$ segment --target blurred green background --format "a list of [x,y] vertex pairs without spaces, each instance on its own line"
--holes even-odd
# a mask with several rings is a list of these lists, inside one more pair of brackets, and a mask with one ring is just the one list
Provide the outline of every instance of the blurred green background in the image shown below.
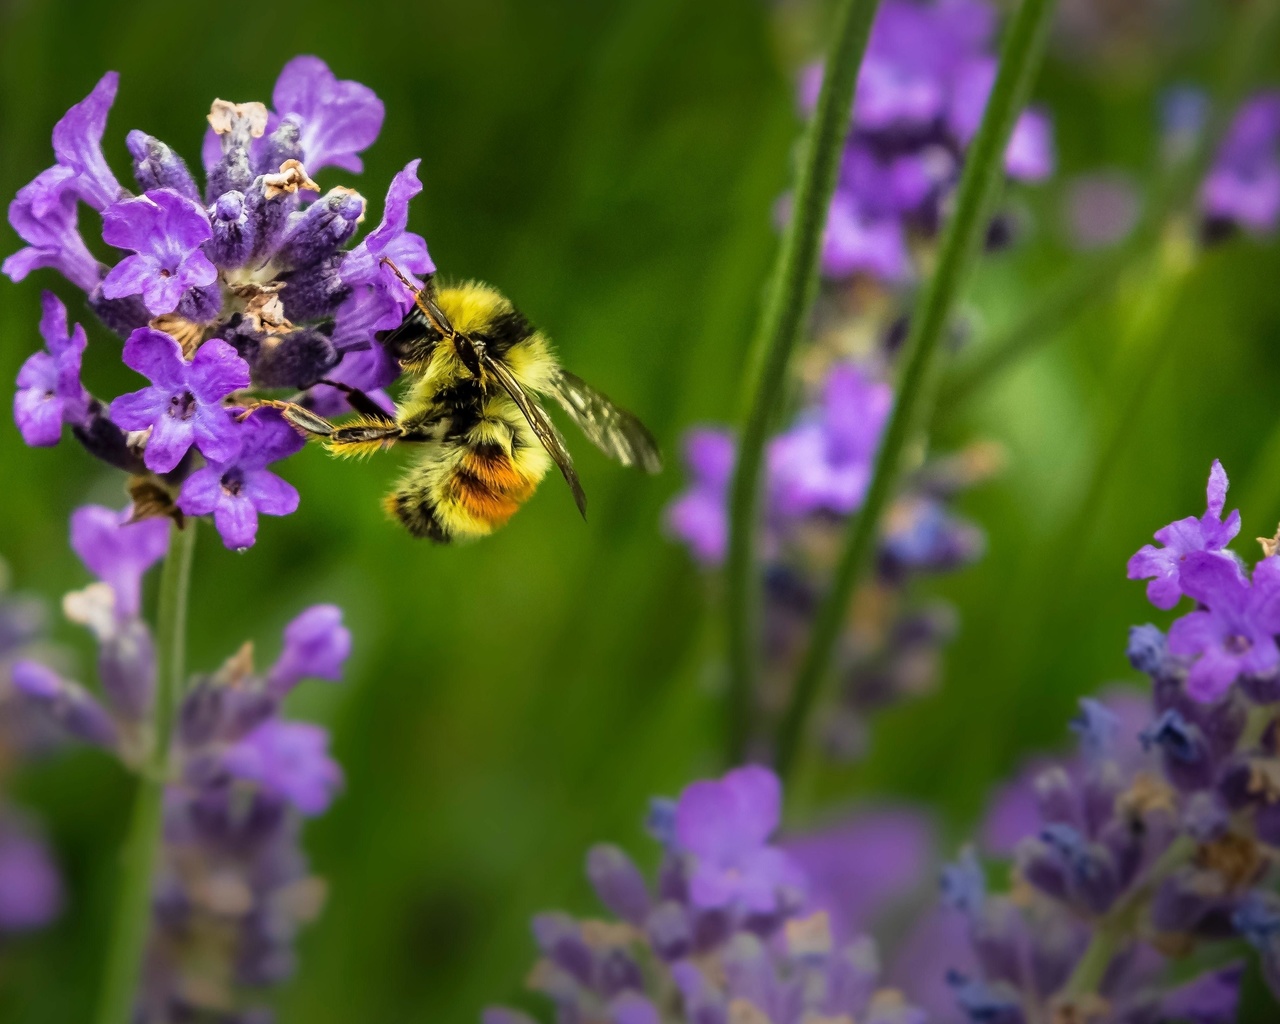
[[[197,554],[189,664],[209,669],[251,637],[264,664],[274,657],[282,624],[312,601],[341,603],[356,641],[345,684],[305,687],[295,711],[331,725],[348,790],[307,835],[315,867],[332,886],[324,917],[303,936],[298,977],[279,1001],[283,1022],[474,1020],[483,1003],[515,997],[533,952],[526,919],[537,908],[591,906],[580,872],[587,844],[606,838],[646,851],[639,824],[647,798],[717,769],[715,591],[658,529],[662,505],[681,484],[674,454],[682,427],[735,415],[742,364],[775,244],[771,205],[786,186],[797,121],[790,91],[798,34],[768,4],[746,0],[547,0],[234,6],[5,0],[0,6],[0,196],[7,197],[49,163],[51,126],[109,68],[123,76],[107,135],[107,157],[126,178],[125,132],[141,127],[195,159],[211,98],[266,99],[285,59],[312,52],[382,96],[389,116],[358,183],[377,209],[392,173],[417,156],[426,188],[411,216],[445,275],[494,281],[554,336],[566,364],[642,414],[673,457],[656,481],[618,470],[579,439],[573,444],[593,508],[584,526],[559,481],[550,481],[506,530],[480,545],[446,550],[415,542],[383,518],[378,501],[401,460],[337,463],[310,449],[283,470],[304,496],[297,516],[264,522],[255,549],[236,556],[205,530]],[[1136,266],[1117,292],[938,426],[941,447],[985,436],[1008,446],[1008,472],[963,502],[990,535],[986,559],[938,588],[958,604],[963,622],[942,689],[879,720],[869,762],[831,775],[823,789],[840,799],[903,797],[935,808],[954,843],[981,811],[987,790],[1029,751],[1061,743],[1075,697],[1130,673],[1123,656],[1127,625],[1153,617],[1140,585],[1124,581],[1124,561],[1159,525],[1200,510],[1210,460],[1223,459],[1249,536],[1270,534],[1280,514],[1280,251],[1241,240],[1207,258],[1175,293],[1170,325],[1154,342],[1167,351],[1092,509],[1079,509],[1108,438],[1154,350],[1126,350],[1125,326],[1149,285]],[[1056,120],[1061,172],[1054,182],[1013,196],[1029,229],[1014,251],[988,260],[970,292],[977,343],[1019,315],[1076,260],[1061,231],[1064,182],[1078,172],[1118,166],[1146,176],[1157,147],[1155,112],[1163,85],[1208,79],[1226,5],[1202,3],[1192,14],[1191,45],[1098,59],[1057,47],[1036,91]],[[32,768],[19,779],[17,798],[44,814],[70,884],[70,909],[53,928],[0,950],[0,1018],[38,1022],[86,1020],[92,1000],[130,783],[107,758],[81,751]],[[121,484],[69,442],[54,450],[27,450],[7,421],[0,429],[0,547],[20,588],[52,599],[87,580],[65,541],[69,511],[86,500],[122,504]],[[17,287],[0,281],[0,381],[36,347],[39,287],[73,293],[49,271]],[[90,324],[89,388],[107,396],[135,387],[106,331]],[[56,634],[90,664],[85,638],[61,624]],[[20,245],[7,224],[0,228],[0,253]]]

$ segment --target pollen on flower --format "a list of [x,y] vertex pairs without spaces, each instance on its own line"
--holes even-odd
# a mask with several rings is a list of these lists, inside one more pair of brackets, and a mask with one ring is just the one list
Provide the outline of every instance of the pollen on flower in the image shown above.
[[269,200],[285,194],[293,194],[302,189],[319,193],[320,185],[309,177],[304,166],[299,160],[290,158],[284,161],[277,173],[264,175],[263,180],[265,198]]

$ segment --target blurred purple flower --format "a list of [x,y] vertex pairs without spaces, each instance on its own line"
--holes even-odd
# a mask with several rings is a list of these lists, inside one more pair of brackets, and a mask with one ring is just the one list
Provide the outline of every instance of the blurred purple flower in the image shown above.
[[676,805],[675,837],[680,849],[693,857],[693,869],[689,884],[692,904],[702,909],[740,906],[751,912],[768,913],[776,910],[782,892],[803,889],[804,877],[792,859],[783,851],[767,843],[780,822],[781,786],[775,774],[764,767],[748,766],[731,771],[720,780],[698,781],[685,788]]
[[1220,698],[1240,675],[1264,675],[1280,666],[1280,652],[1274,636],[1280,632],[1280,557],[1265,558],[1256,566],[1251,583],[1233,562],[1208,552],[1193,551],[1184,558],[1179,578],[1182,591],[1205,607],[1175,620],[1169,631],[1169,650],[1175,655],[1197,658],[1187,677],[1187,691],[1198,700],[1209,702]]
[[107,274],[102,283],[103,295],[111,300],[140,294],[152,316],[173,312],[187,290],[213,285],[219,273],[201,247],[213,236],[207,214],[199,204],[171,189],[155,189],[142,196],[120,201],[103,211],[103,239],[113,246],[134,251]]
[[[292,514],[298,507],[300,497],[294,487],[265,468],[300,451],[306,441],[274,410],[255,410],[236,430],[235,455],[224,459],[205,452],[209,464],[195,471],[184,483],[178,501],[179,509],[190,515],[213,515],[216,528],[228,548],[240,550],[252,546],[256,537],[259,513],[280,516]],[[204,353],[210,343],[199,350]]]
[[729,431],[705,427],[689,430],[685,436],[683,446],[684,460],[691,477],[688,488],[668,505],[664,516],[667,532],[673,537],[687,544],[696,560],[707,566],[719,565],[724,559],[728,537],[727,494],[736,456],[736,443]]
[[1228,487],[1228,478],[1220,462],[1213,460],[1207,490],[1207,510],[1201,518],[1189,517],[1174,522],[1154,533],[1163,548],[1146,545],[1129,560],[1127,571],[1129,579],[1150,579],[1147,589],[1147,595],[1152,604],[1163,610],[1169,610],[1177,604],[1184,592],[1180,582],[1182,568],[1188,555],[1194,552],[1209,552],[1234,565],[1226,546],[1239,533],[1241,520],[1239,511],[1234,509],[1224,522],[1222,518]]
[[210,461],[229,462],[239,450],[242,438],[230,413],[220,402],[231,393],[250,386],[249,366],[228,343],[214,338],[201,345],[191,362],[184,360],[181,347],[169,334],[150,328],[140,328],[132,333],[124,347],[123,362],[152,381],[152,386],[114,399],[110,413],[117,424],[126,430],[152,429],[145,451],[146,466],[154,472],[163,473],[174,469],[193,444]]
[[328,732],[313,724],[272,719],[263,723],[226,751],[223,760],[224,768],[235,777],[254,782],[287,799],[303,814],[313,816],[325,812],[344,779],[341,769],[328,755]]
[[860,507],[870,478],[881,436],[893,403],[893,390],[888,384],[871,380],[853,365],[839,364],[832,369],[825,384],[821,405],[801,419],[801,423],[770,441],[767,454],[769,503],[770,512],[785,519],[797,519],[823,511],[845,516]]
[[808,880],[808,909],[827,911],[837,941],[869,931],[883,913],[918,887],[930,862],[936,839],[932,823],[926,815],[907,809],[883,809],[856,814],[830,828],[787,838],[781,845]]
[[57,916],[63,906],[63,889],[61,879],[46,845],[10,812],[6,812],[0,822],[0,931],[9,932],[27,931],[45,926]]
[[334,605],[326,604],[310,607],[293,619],[284,629],[284,648],[267,676],[267,688],[273,695],[282,696],[304,678],[317,678],[335,682],[341,679],[344,665],[351,651],[351,633],[343,624],[341,609]]
[[167,520],[152,518],[130,523],[132,508],[119,511],[100,506],[85,506],[76,510],[71,517],[71,546],[86,567],[111,588],[115,595],[117,613],[123,617],[135,617],[140,611],[141,579],[150,567],[164,557],[168,546],[169,525]]
[[83,326],[77,325],[69,331],[67,312],[60,300],[49,291],[42,294],[42,314],[40,332],[46,343],[46,350],[32,355],[23,364],[17,378],[18,389],[14,401],[14,417],[24,440],[30,446],[46,446],[55,444],[60,440],[63,423],[80,424],[87,414],[89,397],[80,380],[81,358],[88,341]]
[[1274,230],[1280,217],[1280,92],[1266,92],[1250,98],[1237,112],[1201,192],[1202,207],[1210,218],[1236,224],[1251,232],[1262,234]]
[[1117,245],[1128,237],[1136,225],[1141,208],[1142,200],[1138,187],[1128,175],[1118,171],[1100,171],[1075,177],[1069,184],[1063,214],[1066,232],[1072,244],[1080,250],[1095,250]]

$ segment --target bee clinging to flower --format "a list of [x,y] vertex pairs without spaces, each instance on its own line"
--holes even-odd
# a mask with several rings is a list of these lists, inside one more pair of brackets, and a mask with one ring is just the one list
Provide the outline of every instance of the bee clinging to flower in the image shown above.
[[420,290],[389,260],[383,260],[413,294],[416,303],[399,327],[377,337],[398,359],[412,383],[392,416],[361,391],[338,384],[358,417],[340,426],[297,404],[271,401],[298,430],[318,438],[336,455],[361,455],[403,443],[420,447],[415,463],[386,498],[385,507],[414,535],[442,543],[485,536],[505,524],[531,495],[554,461],[569,486],[578,508],[585,518],[586,498],[565,441],[538,401],[545,395],[556,401],[592,443],[618,462],[654,473],[661,469],[661,457],[652,435],[636,417],[559,365],[547,340],[501,293],[479,282],[436,288],[432,279]]

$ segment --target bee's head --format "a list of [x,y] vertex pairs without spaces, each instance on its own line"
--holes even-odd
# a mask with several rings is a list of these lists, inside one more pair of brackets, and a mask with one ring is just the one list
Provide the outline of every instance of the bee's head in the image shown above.
[[463,334],[457,334],[454,339],[455,349],[460,360],[472,375],[478,379],[481,377],[481,358],[484,353],[485,343],[482,339],[473,339]]

